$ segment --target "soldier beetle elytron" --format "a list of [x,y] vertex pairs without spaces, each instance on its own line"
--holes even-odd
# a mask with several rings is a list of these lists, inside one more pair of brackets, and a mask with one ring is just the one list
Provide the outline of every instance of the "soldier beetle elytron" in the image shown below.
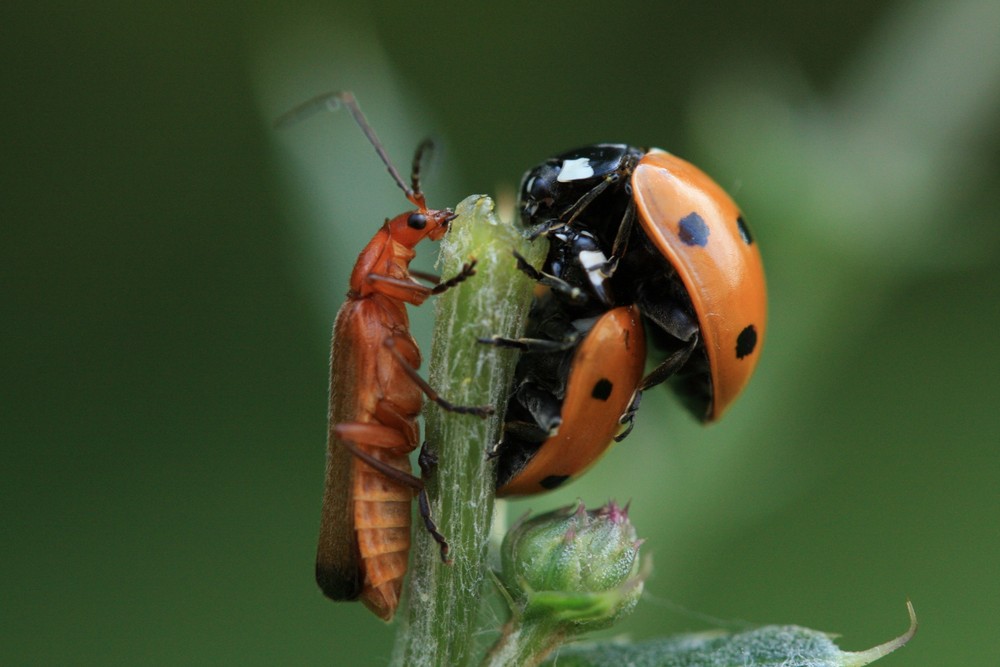
[[[420,513],[427,529],[440,546],[442,560],[447,559],[448,545],[432,520],[422,479],[413,475],[408,455],[419,443],[418,417],[425,395],[446,410],[484,417],[492,413],[492,408],[455,406],[441,398],[417,373],[422,358],[411,333],[405,304],[420,305],[429,297],[455,286],[475,274],[473,259],[456,276],[446,281],[409,271],[416,245],[424,239],[441,240],[455,214],[449,209],[428,209],[419,182],[420,163],[431,142],[424,141],[418,148],[412,165],[411,186],[404,182],[349,91],[318,96],[284,114],[275,124],[286,126],[319,111],[345,107],[354,118],[395,181],[416,209],[387,220],[360,254],[352,271],[348,295],[336,318],[331,346],[329,422],[323,503],[315,571],[317,583],[325,595],[335,600],[359,600],[381,619],[390,620],[397,609],[409,554],[412,498],[417,495]],[[425,477],[434,463],[423,447],[418,461]],[[414,281],[414,274],[435,284],[431,288]]]

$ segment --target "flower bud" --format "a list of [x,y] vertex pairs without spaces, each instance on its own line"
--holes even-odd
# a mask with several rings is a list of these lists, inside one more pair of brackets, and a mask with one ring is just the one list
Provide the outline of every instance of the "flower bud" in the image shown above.
[[642,591],[645,573],[639,573],[639,540],[625,510],[613,502],[596,510],[586,511],[582,502],[527,520],[514,527],[505,537],[501,550],[501,572],[499,577],[515,608],[515,614],[526,620],[534,618],[556,623],[575,633],[609,625],[634,607]]

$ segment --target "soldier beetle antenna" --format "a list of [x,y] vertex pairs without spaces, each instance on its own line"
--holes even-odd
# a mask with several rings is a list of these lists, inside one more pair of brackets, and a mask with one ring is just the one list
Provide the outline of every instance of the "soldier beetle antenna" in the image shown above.
[[392,162],[377,135],[361,110],[353,93],[348,91],[337,91],[318,95],[296,106],[280,116],[274,123],[276,128],[283,129],[295,124],[321,111],[335,111],[341,106],[346,107],[366,137],[372,145],[393,179],[404,193],[409,201],[422,210],[426,208],[426,199],[419,189],[419,169],[416,164],[429,141],[422,143],[414,160],[413,187],[408,186]]
[[420,185],[421,171],[422,166],[429,160],[434,148],[434,144],[431,139],[427,138],[420,143],[415,153],[412,164],[411,171],[411,177],[412,189],[417,197],[424,197]]

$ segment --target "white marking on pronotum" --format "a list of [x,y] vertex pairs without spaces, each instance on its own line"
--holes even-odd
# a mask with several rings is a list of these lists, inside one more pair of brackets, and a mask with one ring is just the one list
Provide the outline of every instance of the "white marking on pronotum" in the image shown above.
[[586,272],[595,289],[599,290],[603,287],[604,277],[601,271],[607,264],[608,260],[602,251],[581,251],[578,255],[580,263]]
[[557,182],[569,182],[593,177],[594,171],[587,157],[580,157],[582,158],[564,160],[560,172],[557,177]]

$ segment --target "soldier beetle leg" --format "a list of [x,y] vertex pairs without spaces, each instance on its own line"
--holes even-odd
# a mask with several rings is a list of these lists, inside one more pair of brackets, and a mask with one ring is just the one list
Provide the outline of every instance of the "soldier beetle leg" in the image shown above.
[[[450,548],[445,538],[439,531],[431,515],[429,501],[423,480],[411,474],[393,467],[378,459],[366,452],[353,442],[345,438],[343,442],[344,447],[356,457],[388,478],[415,491],[417,496],[419,511],[426,529],[439,546],[441,560],[447,564],[451,563],[447,556]],[[344,425],[362,427],[367,426],[360,424]],[[365,445],[373,444],[366,440]],[[355,431],[362,432],[361,427]]]

